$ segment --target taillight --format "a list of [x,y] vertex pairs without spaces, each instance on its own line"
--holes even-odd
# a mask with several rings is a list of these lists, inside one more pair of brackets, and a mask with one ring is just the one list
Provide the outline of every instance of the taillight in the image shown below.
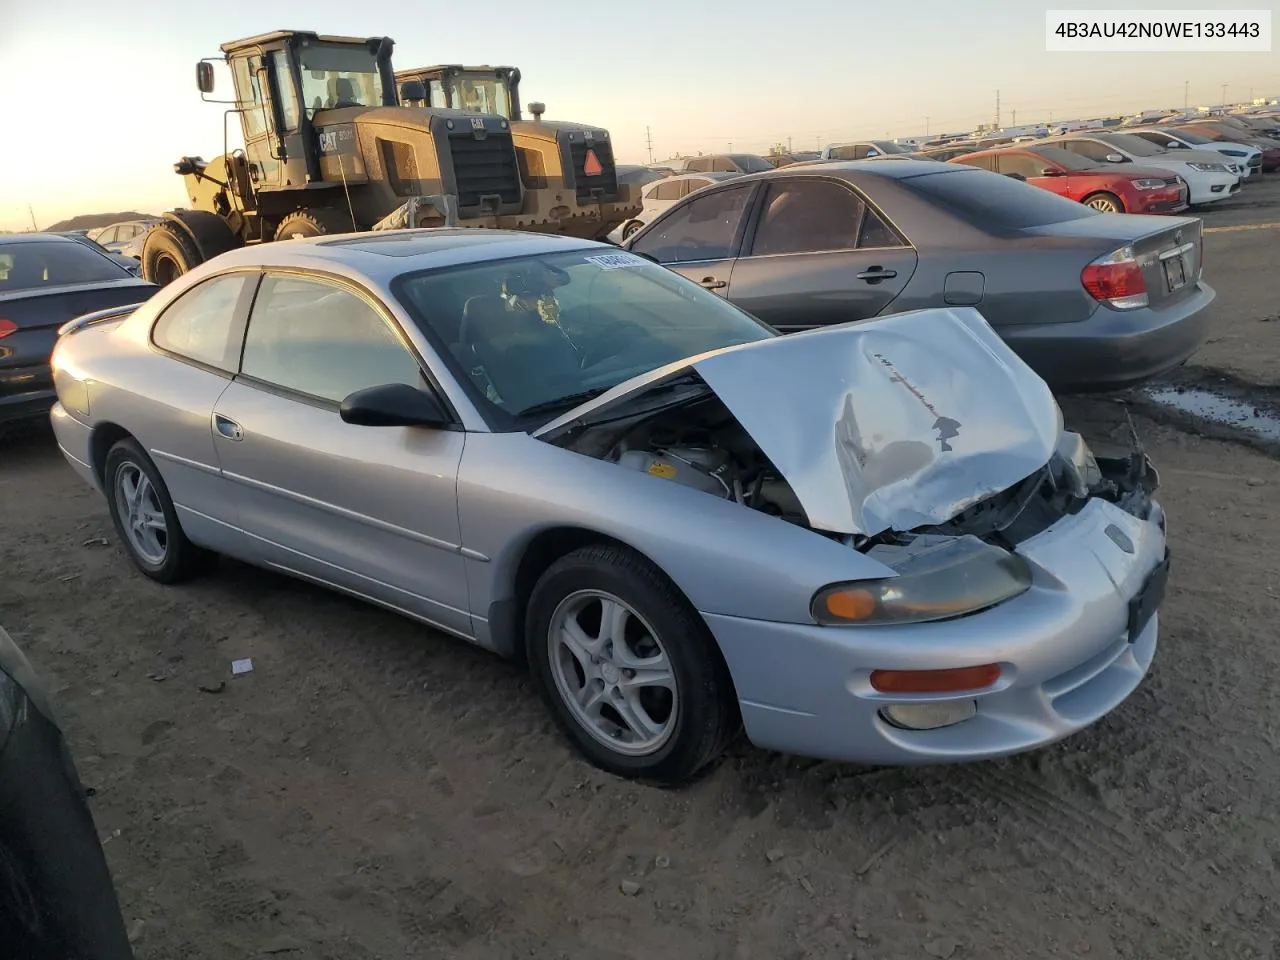
[[0,319],[0,339],[4,338],[18,330],[17,325],[12,321],[5,319]]
[[1088,293],[1095,299],[1115,309],[1130,309],[1148,306],[1149,298],[1146,283],[1134,250],[1131,246],[1126,246],[1093,261],[1084,268],[1081,275],[1081,282]]

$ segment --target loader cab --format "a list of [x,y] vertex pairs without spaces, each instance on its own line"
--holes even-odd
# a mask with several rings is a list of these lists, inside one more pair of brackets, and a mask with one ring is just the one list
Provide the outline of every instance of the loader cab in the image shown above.
[[425,90],[425,97],[408,97],[402,85],[400,98],[409,106],[458,110],[499,116],[510,121],[522,121],[519,93],[520,73],[518,68],[509,66],[491,67],[487,66],[471,67],[456,65],[442,65],[398,72],[395,79],[403,85],[417,80]]
[[[221,45],[221,49],[231,72],[235,94],[234,109],[240,116],[245,146],[245,173],[252,184],[251,191],[303,189],[322,181],[321,155],[348,152],[358,156],[353,125],[337,124],[336,132],[317,134],[317,115],[334,110],[397,105],[391,54],[394,43],[390,38],[351,38],[290,31],[279,31]],[[205,95],[213,90],[212,65],[203,60],[197,67],[198,86]]]

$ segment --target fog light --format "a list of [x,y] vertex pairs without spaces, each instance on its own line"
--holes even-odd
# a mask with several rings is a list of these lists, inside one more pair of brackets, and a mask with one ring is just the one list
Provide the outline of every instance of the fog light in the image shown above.
[[897,704],[886,706],[881,711],[882,717],[893,725],[906,729],[927,730],[950,726],[972,718],[976,713],[976,700]]

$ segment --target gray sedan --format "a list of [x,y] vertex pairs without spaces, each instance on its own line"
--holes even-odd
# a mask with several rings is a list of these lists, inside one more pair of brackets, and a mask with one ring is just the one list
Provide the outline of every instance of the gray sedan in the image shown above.
[[1206,339],[1213,291],[1202,279],[1201,221],[1191,218],[1103,214],[1011,178],[954,164],[888,158],[790,167],[708,188],[679,202],[623,244],[718,293],[784,333],[921,308],[952,305],[976,307],[1022,358],[1058,391],[1114,389],[1139,383],[1184,362]]
[[105,497],[120,540],[143,575],[168,584],[196,575],[219,553],[357,596],[512,658],[525,659],[560,728],[589,760],[620,775],[679,782],[714,760],[741,727],[761,747],[840,760],[903,764],[973,760],[1037,748],[1089,725],[1119,705],[1139,684],[1156,654],[1158,607],[1169,565],[1154,472],[1144,458],[1098,459],[1064,425],[1049,389],[971,308],[943,308],[786,337],[674,273],[610,245],[523,233],[441,229],[318,238],[247,247],[209,260],[138,307],[83,316],[64,327],[52,360],[58,397],[51,419],[66,461]]

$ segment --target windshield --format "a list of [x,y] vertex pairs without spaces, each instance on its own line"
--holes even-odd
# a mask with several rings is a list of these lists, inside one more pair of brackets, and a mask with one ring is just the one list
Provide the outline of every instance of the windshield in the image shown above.
[[53,240],[49,241],[27,241],[15,243],[0,243],[0,294],[13,291],[82,283],[91,283],[127,279],[131,275],[114,261],[86,243]]
[[509,91],[505,82],[487,74],[481,75],[457,75],[451,84],[449,108],[468,112],[498,115],[509,120],[511,112]]
[[301,44],[298,52],[301,74],[302,101],[310,117],[316,110],[353,106],[382,106],[381,80],[375,55],[362,45],[325,43]]
[[1109,134],[1104,138],[1100,138],[1105,143],[1135,156],[1151,157],[1163,154],[1165,150],[1140,137],[1132,134]]
[[713,293],[651,261],[630,253],[595,247],[572,252],[518,258],[405,274],[392,283],[393,292],[449,364],[455,376],[481,406],[519,422],[544,423],[580,402],[570,399],[601,392],[655,368],[711,350],[776,336],[774,331]]
[[1193,132],[1179,128],[1171,132],[1163,131],[1159,131],[1191,145],[1201,145],[1210,144],[1214,141]]
[[762,172],[774,169],[774,167],[763,158],[755,155],[730,155],[730,158],[740,170],[746,173]]
[[911,148],[905,147],[901,145],[886,141],[873,141],[872,145],[881,152],[887,154],[903,154],[913,152]]
[[1100,165],[1094,161],[1061,148],[1044,146],[1027,148],[1032,152],[1052,162],[1069,170],[1083,171],[1096,168]]

